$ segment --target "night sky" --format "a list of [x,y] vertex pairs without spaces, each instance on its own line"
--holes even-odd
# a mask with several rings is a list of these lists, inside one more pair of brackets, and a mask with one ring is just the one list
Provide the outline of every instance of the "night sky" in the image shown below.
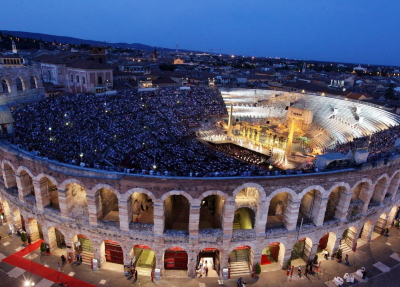
[[97,0],[28,0],[0,0],[0,25],[1,29],[51,34],[111,42],[139,43],[168,48],[175,48],[175,43],[179,43],[179,48],[209,52],[250,56],[281,57],[318,60],[389,65],[400,65],[400,1],[340,0],[198,0],[115,0],[111,1]]

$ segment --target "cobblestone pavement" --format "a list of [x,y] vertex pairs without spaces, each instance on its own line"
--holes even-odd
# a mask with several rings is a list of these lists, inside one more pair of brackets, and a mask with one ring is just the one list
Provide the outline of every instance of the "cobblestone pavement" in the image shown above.
[[[400,286],[400,251],[400,233],[399,229],[391,228],[389,237],[381,237],[359,248],[354,252],[349,253],[350,266],[331,260],[322,260],[321,273],[299,278],[295,275],[287,278],[285,271],[281,270],[261,273],[257,280],[249,276],[242,276],[248,287],[275,286],[327,286],[326,282],[337,276],[343,277],[344,273],[351,273],[363,266],[367,271],[368,282],[359,282],[355,284],[345,283],[344,286]],[[111,287],[120,286],[168,287],[172,286],[177,287],[183,286],[188,287],[218,287],[218,278],[165,278],[156,282],[151,282],[150,278],[139,276],[139,280],[135,281],[124,276],[122,266],[120,271],[107,270],[103,268],[98,271],[92,271],[88,265],[77,266],[72,264],[67,264],[63,272],[97,286]],[[34,281],[37,287],[54,287],[59,285],[3,262],[0,262],[0,286],[11,286],[15,287],[24,286],[25,279]],[[21,246],[20,238],[15,235],[8,236],[6,226],[0,226],[0,235],[3,237],[0,242],[0,260],[16,252]],[[57,270],[57,264],[60,260],[59,255],[40,256],[38,249],[25,258]],[[224,286],[236,286],[237,277],[224,281]]]

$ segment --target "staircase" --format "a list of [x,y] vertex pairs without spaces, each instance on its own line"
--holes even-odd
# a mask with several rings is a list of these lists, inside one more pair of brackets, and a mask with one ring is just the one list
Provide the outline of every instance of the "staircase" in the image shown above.
[[81,248],[82,262],[84,264],[91,265],[91,262],[94,257],[92,244],[89,240],[85,239],[80,239],[81,244]]
[[141,267],[136,266],[136,269],[138,273],[138,276],[148,276],[150,277],[151,275],[152,268],[151,270],[151,268]]
[[237,214],[234,215],[233,227],[234,231],[236,229],[241,229],[239,218],[239,215]]
[[31,242],[32,243],[33,243],[39,240],[40,239],[39,234],[39,232],[33,232],[33,234],[32,232],[30,236]]
[[247,250],[236,250],[231,253],[230,258],[230,275],[232,276],[249,274],[250,272],[248,263],[247,258]]

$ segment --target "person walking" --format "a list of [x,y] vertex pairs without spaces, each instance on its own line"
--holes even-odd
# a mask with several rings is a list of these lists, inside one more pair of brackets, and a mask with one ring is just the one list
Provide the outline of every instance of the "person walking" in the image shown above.
[[205,274],[207,278],[208,276],[208,267],[206,265],[205,270]]
[[237,287],[242,287],[242,277],[238,277],[240,278],[237,280]]
[[62,265],[65,265],[66,263],[66,257],[63,255],[61,255]]
[[346,254],[345,259],[346,265],[349,266],[349,260],[348,262],[349,256],[350,255]]
[[136,269],[135,271],[135,281],[136,281],[138,277],[138,273]]
[[60,274],[61,270],[61,266],[59,262],[57,264],[58,271]]
[[79,254],[79,259],[80,263],[84,262],[82,261],[83,259],[82,258],[82,254]]
[[304,277],[305,275],[308,279],[308,274],[309,272],[308,265],[305,270]]
[[300,265],[298,268],[298,277],[301,278],[302,273],[301,275],[302,270],[301,272],[302,269]]

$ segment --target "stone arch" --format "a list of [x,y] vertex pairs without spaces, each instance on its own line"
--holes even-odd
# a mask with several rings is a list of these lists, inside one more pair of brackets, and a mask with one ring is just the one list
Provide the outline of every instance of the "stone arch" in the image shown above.
[[143,271],[141,273],[142,277],[144,275],[151,276],[151,271],[153,268],[153,263],[155,266],[156,262],[156,255],[151,244],[148,245],[146,241],[146,244],[136,244],[130,249],[128,254],[129,256],[129,263],[134,265],[134,266],[139,268]]
[[92,194],[94,192],[95,201],[96,205],[96,210],[97,220],[119,222],[119,207],[118,192],[114,189],[108,185],[102,184],[97,184],[91,191]]
[[399,206],[395,205],[396,206],[393,206],[388,216],[388,225],[393,225],[394,223],[395,218],[396,220],[396,215],[398,214],[399,210]]
[[330,255],[333,253],[337,236],[335,232],[329,232],[325,234],[319,239],[317,253],[321,253],[321,258],[323,255],[323,251],[326,250],[329,254]]
[[157,199],[155,195],[150,191],[146,189],[142,188],[134,188],[130,189],[121,195],[121,199],[125,201],[127,201],[133,193],[141,193],[145,194],[152,199],[153,202]]
[[36,188],[40,190],[37,190],[41,196],[43,202],[43,207],[48,207],[59,211],[60,209],[57,184],[58,186],[57,180],[53,177],[42,173],[35,177],[38,184],[38,188]]
[[181,195],[185,197],[189,202],[191,205],[194,201],[194,200],[192,196],[184,191],[174,190],[173,190],[166,193],[165,192],[161,198],[161,200],[165,201],[165,199],[171,195]]
[[35,218],[28,218],[28,224],[29,234],[31,242],[32,243],[44,238],[42,230],[41,225]]
[[1,92],[7,94],[11,92],[9,81],[6,79],[2,79],[1,84],[2,89]]
[[261,254],[260,265],[273,264],[277,264],[281,268],[284,264],[284,257],[286,250],[285,245],[281,242],[274,242],[269,244],[263,249]]
[[147,224],[154,224],[154,203],[156,199],[153,193],[145,189],[141,188],[134,188],[123,194],[124,201],[120,202],[122,209],[126,207],[128,216],[128,223],[133,222],[139,222]]
[[100,243],[99,249],[100,251],[100,258],[101,264],[108,262],[119,264],[124,264],[124,251],[121,244],[113,240],[105,240]]
[[246,242],[245,244],[241,243],[236,243],[230,246],[229,247],[227,250],[227,255],[229,256],[231,252],[238,248],[242,247],[243,246],[247,246],[251,248],[253,250],[257,250],[257,246],[254,243],[250,242]]
[[265,201],[266,197],[266,193],[264,189],[260,184],[249,182],[237,187],[233,190],[232,197],[235,198],[236,198],[237,194],[243,190],[250,187],[255,189],[258,191],[259,195],[259,200],[261,201]]
[[49,244],[51,252],[52,251],[59,249],[66,249],[66,243],[64,234],[57,228],[53,227],[49,227],[47,233],[48,231]]
[[14,168],[11,162],[7,161],[3,161],[2,164],[3,178],[6,188],[8,188],[17,187],[17,183],[15,175]]
[[[86,189],[79,184],[75,181],[71,181],[71,182],[65,185],[66,203],[66,212],[69,218],[74,218],[78,222],[82,224],[88,224],[89,220],[88,200],[86,194]],[[61,185],[64,186],[64,183]]]
[[15,80],[16,88],[17,88],[17,92],[19,91],[23,91],[27,88],[25,88],[25,84],[22,78],[21,77],[17,77]]
[[162,199],[164,199],[164,215],[165,229],[169,229],[189,231],[189,223],[191,202],[185,195],[185,194],[193,200],[189,195],[183,192],[175,191],[168,192],[168,196],[163,195]]
[[319,186],[311,186],[302,191],[299,195],[299,199],[302,195],[298,216],[298,220],[304,219],[302,222],[306,224],[311,222],[318,226],[321,219],[321,217],[323,221],[323,215],[325,211],[324,207],[323,200],[324,189]]
[[349,209],[348,217],[350,218],[355,216],[359,216],[361,214],[365,212],[368,207],[372,192],[372,187],[373,185],[371,180],[369,179],[362,179],[355,184],[352,189],[352,196],[350,204]]
[[292,200],[296,200],[298,196],[298,194],[292,189],[285,187],[274,190],[267,198],[267,200],[272,200],[272,198],[276,195],[280,193],[286,193],[288,194],[290,199]]
[[283,228],[285,227],[285,219],[287,215],[286,211],[288,210],[292,200],[293,196],[292,194],[286,191],[276,192],[284,189],[280,189],[275,192],[271,195],[275,195],[269,200],[269,207],[267,213],[266,229],[270,229]]
[[7,222],[8,221],[10,222],[12,218],[11,219],[11,214],[9,205],[7,201],[3,198],[2,200],[1,198],[0,206],[2,209],[3,211],[1,212],[5,214],[4,215],[3,220]]
[[306,264],[309,260],[311,255],[312,249],[312,239],[307,237],[305,238],[299,239],[293,246],[291,254],[291,260],[303,260]]
[[391,176],[389,187],[388,185],[386,196],[389,197],[394,198],[397,194],[398,191],[400,187],[400,170],[399,170],[397,171],[396,171],[392,177]]
[[329,190],[327,204],[325,213],[324,218],[324,222],[327,221],[334,219],[339,219],[343,218],[342,213],[346,213],[347,210],[342,210],[344,204],[346,200],[346,195],[349,190],[350,190],[350,186],[348,184],[340,183],[341,184],[336,184]]
[[113,187],[107,184],[105,184],[99,183],[92,187],[91,189],[87,191],[88,196],[96,196],[98,194],[99,190],[103,188],[112,191],[119,199],[121,195],[119,191]]
[[13,221],[16,228],[25,228],[23,222],[21,213],[18,208],[14,208],[12,212]]
[[375,201],[377,203],[382,203],[385,196],[387,190],[387,186],[389,181],[389,178],[386,173],[377,179],[377,180],[374,187],[374,190],[371,197],[370,202],[371,203],[373,203]]
[[358,230],[355,226],[351,226],[344,230],[344,231],[342,235],[342,239],[340,248],[343,249],[344,246],[348,246],[351,250],[356,250],[354,249],[357,243],[358,233],[357,234]]
[[[71,240],[73,246],[74,256],[76,259],[76,255],[80,254],[82,256],[82,260],[83,264],[91,264],[91,260],[95,257],[95,252],[97,252],[98,246],[95,246],[92,244],[97,242],[91,240],[91,234],[84,230],[80,230],[78,231],[81,233],[72,235]],[[101,261],[100,264],[101,266]]]
[[22,166],[20,166],[17,171],[18,176],[17,181],[18,188],[20,193],[24,197],[29,197],[28,201],[30,201],[34,204],[36,203],[35,192],[33,183],[33,179],[34,177],[30,170]]
[[30,89],[36,89],[38,87],[37,82],[37,81],[36,77],[32,76],[31,75],[29,79],[30,83]]
[[228,196],[224,193],[218,190],[209,191],[204,193],[199,197],[200,205],[199,228],[200,229],[214,228],[218,229],[222,228],[223,215],[224,207],[224,203]]
[[85,191],[89,191],[90,189],[82,182],[81,181],[74,178],[70,178],[72,179],[68,179],[62,182],[59,187],[59,190],[66,190],[67,186],[68,185],[72,183],[75,183],[79,185],[85,189]]
[[[360,239],[364,240],[364,244],[365,243],[370,241],[374,226],[373,221],[372,219],[368,219],[363,225],[361,229],[360,236],[359,234]],[[361,245],[360,243],[359,245]]]
[[236,209],[234,214],[233,225],[233,229],[254,229],[255,227],[256,216],[256,212],[252,209],[249,207],[241,207],[237,209]]
[[[185,248],[178,247],[180,246],[174,245],[168,247],[170,248],[165,248],[163,253],[164,269],[175,270],[188,270],[189,261],[189,252],[192,253],[194,252],[187,251]],[[192,255],[191,262],[193,258],[193,254],[190,254],[191,257]]]

